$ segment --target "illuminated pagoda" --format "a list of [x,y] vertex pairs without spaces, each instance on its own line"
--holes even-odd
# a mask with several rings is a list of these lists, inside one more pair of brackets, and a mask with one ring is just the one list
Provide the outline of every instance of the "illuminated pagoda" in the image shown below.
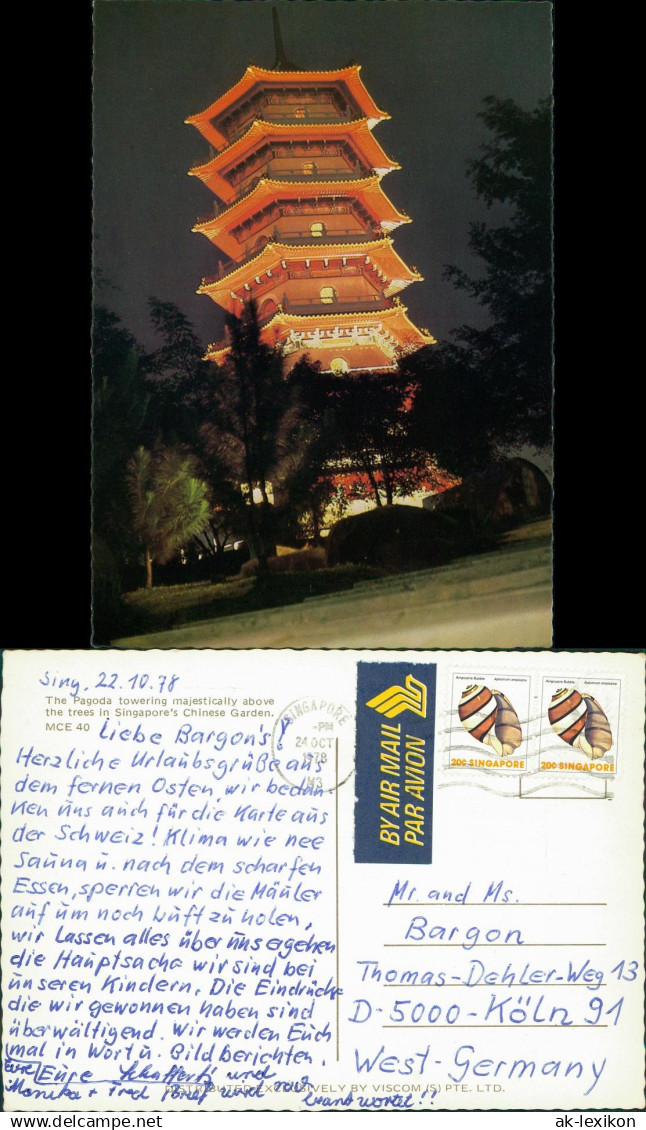
[[[288,369],[305,353],[325,371],[394,370],[399,354],[435,342],[429,333],[413,325],[398,295],[407,285],[422,278],[397,255],[390,232],[410,218],[395,207],[382,190],[381,179],[399,165],[388,157],[373,136],[373,127],[390,116],[379,109],[364,87],[357,64],[330,71],[301,71],[286,59],[276,13],[273,8],[276,60],[271,70],[250,65],[240,80],[204,111],[188,118],[211,146],[210,160],[190,169],[217,197],[212,216],[200,219],[192,230],[204,234],[223,254],[217,275],[203,279],[198,291],[239,317],[247,301],[256,300],[264,341],[282,346]],[[220,362],[227,354],[226,340],[209,346],[206,359]]]

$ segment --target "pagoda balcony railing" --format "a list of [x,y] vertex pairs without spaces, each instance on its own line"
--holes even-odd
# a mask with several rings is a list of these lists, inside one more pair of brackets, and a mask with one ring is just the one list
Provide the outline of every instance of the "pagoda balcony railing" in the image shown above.
[[372,241],[383,238],[383,232],[366,230],[359,231],[348,228],[329,229],[321,236],[314,236],[309,229],[304,229],[294,232],[284,232],[275,236],[275,242],[297,245],[311,245],[319,243],[323,246],[327,244]]
[[328,124],[343,123],[351,120],[350,112],[345,115],[333,112],[328,109],[311,107],[305,109],[305,114],[301,115],[295,113],[293,108],[277,109],[265,108],[260,119],[270,123],[302,124],[307,123]]
[[311,160],[312,172],[302,172],[292,171],[288,168],[281,168],[277,163],[273,162],[268,165],[265,174],[273,178],[284,180],[305,181],[315,181],[319,179],[360,179],[370,175],[370,170],[360,166],[350,170],[347,164],[335,166],[317,166],[316,160]]
[[[315,142],[313,145],[305,141],[265,146],[244,162],[242,167],[235,168],[226,175],[230,184],[235,187],[250,180],[254,174],[263,169],[271,162],[274,168],[279,161],[313,161],[334,158],[345,160],[345,167],[358,167],[360,162],[349,146],[337,144],[329,144],[325,141]],[[293,171],[299,171],[296,166]]]
[[[330,279],[330,271],[329,267],[317,265],[301,268],[297,266],[289,265],[288,275],[290,279],[299,279],[315,278]],[[364,274],[364,268],[355,262],[350,264],[332,269],[332,273],[334,277],[357,277]]]
[[305,299],[289,299],[283,306],[285,313],[314,314],[361,312],[369,312],[375,310],[384,310],[392,307],[393,302],[381,295],[376,295],[372,297],[364,295],[346,295],[331,302],[313,301]]

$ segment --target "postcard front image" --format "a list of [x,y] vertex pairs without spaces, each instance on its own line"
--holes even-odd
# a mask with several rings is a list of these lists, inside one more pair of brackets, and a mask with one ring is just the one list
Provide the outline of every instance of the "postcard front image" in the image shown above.
[[551,638],[551,15],[550,5],[308,4],[143,5],[102,0],[95,6],[94,147],[95,294],[93,490],[94,644],[143,647],[357,646],[470,647],[550,646]]

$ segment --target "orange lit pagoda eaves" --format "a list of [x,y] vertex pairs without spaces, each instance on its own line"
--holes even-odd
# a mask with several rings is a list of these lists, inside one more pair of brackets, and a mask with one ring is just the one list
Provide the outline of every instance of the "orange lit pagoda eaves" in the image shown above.
[[[325,370],[393,369],[400,354],[435,341],[410,321],[396,294],[422,276],[402,262],[388,233],[410,218],[396,209],[381,189],[381,178],[399,165],[388,157],[372,135],[372,127],[385,118],[364,87],[356,65],[332,71],[298,71],[287,60],[277,36],[277,60],[273,70],[249,66],[242,79],[203,112],[188,118],[212,146],[211,158],[190,170],[218,197],[212,215],[199,219],[193,230],[202,233],[223,253],[217,274],[203,280],[198,293],[205,293],[228,312],[240,315],[245,301],[256,300],[265,341],[282,345],[288,368],[306,353]],[[218,362],[227,355],[226,341],[209,346],[207,358]]]

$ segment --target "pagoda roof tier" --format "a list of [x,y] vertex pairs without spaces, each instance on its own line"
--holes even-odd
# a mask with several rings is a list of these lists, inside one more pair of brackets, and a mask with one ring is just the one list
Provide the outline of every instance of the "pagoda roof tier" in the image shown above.
[[334,82],[342,82],[360,108],[371,130],[379,121],[391,118],[388,114],[378,108],[364,86],[359,73],[362,68],[358,65],[327,71],[277,71],[250,65],[240,80],[205,110],[186,119],[184,123],[194,125],[205,139],[217,149],[228,145],[228,139],[213,123],[212,119],[223,114],[241,100],[255,87],[269,86],[298,87]]
[[240,254],[240,243],[231,233],[232,229],[270,204],[274,204],[282,200],[308,200],[314,197],[349,197],[360,202],[382,228],[391,231],[401,224],[411,222],[405,213],[398,211],[382,190],[378,175],[354,180],[308,180],[307,183],[283,181],[262,177],[248,194],[221,211],[211,219],[196,223],[191,231],[201,233],[233,259]]
[[257,119],[241,137],[208,161],[190,169],[188,175],[196,176],[220,198],[228,203],[236,196],[236,187],[230,184],[222,174],[225,168],[234,166],[257,148],[260,141],[279,141],[284,139],[315,142],[322,139],[349,140],[357,153],[380,177],[393,170],[401,168],[398,163],[390,159],[370,132],[366,118],[359,118],[352,121],[314,125],[310,122],[301,122],[293,124],[272,123]]
[[331,278],[335,273],[334,261],[338,259],[340,268],[344,260],[359,260],[367,265],[373,265],[381,277],[381,281],[387,283],[384,289],[384,296],[390,297],[402,290],[412,282],[421,281],[422,277],[416,269],[408,267],[394,249],[392,239],[387,236],[377,240],[352,244],[318,243],[298,247],[271,241],[256,255],[222,276],[204,279],[196,293],[207,294],[213,301],[230,310],[232,293],[239,287],[243,287],[252,279],[263,274],[270,276],[283,263],[296,263],[307,260],[313,263],[328,261]]
[[[303,352],[307,352],[308,342],[312,342],[312,334],[319,330],[319,345],[336,345],[344,331],[356,327],[359,333],[376,332],[385,336],[393,343],[393,347],[419,347],[437,343],[428,331],[419,328],[407,317],[407,307],[399,303],[393,307],[377,312],[356,312],[308,315],[288,314],[280,309],[262,328],[263,339],[273,338],[276,343],[283,343],[289,338],[293,340],[295,335],[303,333]],[[218,342],[208,346],[204,360],[221,362],[230,351],[227,342]]]

